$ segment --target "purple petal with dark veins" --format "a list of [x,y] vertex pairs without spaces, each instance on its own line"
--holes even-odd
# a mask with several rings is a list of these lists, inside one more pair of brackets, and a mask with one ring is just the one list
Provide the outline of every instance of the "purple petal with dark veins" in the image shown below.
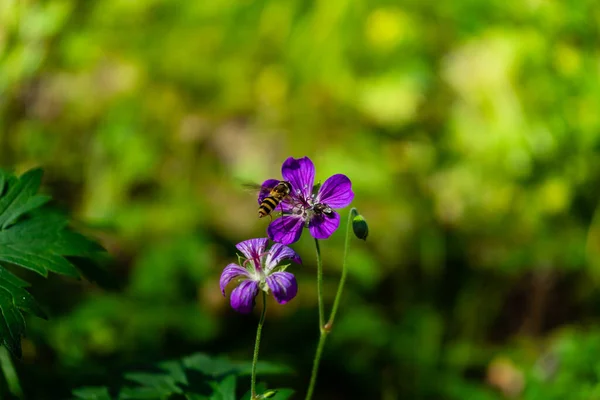
[[223,271],[220,278],[220,286],[222,294],[225,296],[225,289],[229,282],[235,278],[239,276],[249,277],[248,271],[240,266],[232,263],[226,266]]
[[254,301],[259,289],[258,282],[250,280],[247,280],[240,283],[240,285],[233,290],[230,297],[230,303],[232,308],[241,313],[250,313],[254,305]]
[[287,259],[291,260],[299,264],[302,263],[301,259],[297,253],[291,248],[280,243],[274,243],[269,252],[265,261],[265,270],[267,273],[279,264],[282,260]]
[[274,296],[277,302],[281,304],[285,304],[291,300],[296,296],[298,289],[297,282],[294,275],[288,272],[277,272],[267,277],[266,281]]
[[330,207],[336,209],[348,206],[352,201],[354,197],[354,194],[352,190],[352,185],[350,179],[346,176],[342,174],[337,174],[328,178],[323,184],[319,190],[316,200],[316,202],[325,203]]
[[261,204],[264,199],[265,198],[269,195],[271,191],[280,181],[281,180],[273,179],[268,179],[261,184],[261,188],[258,197],[258,201],[259,205]]
[[311,197],[315,176],[315,168],[313,162],[307,157],[296,159],[290,157],[283,162],[282,169],[282,175],[285,180],[291,183],[293,193],[291,194],[294,196],[300,196],[304,199],[307,199]]
[[317,239],[326,239],[330,237],[335,231],[339,227],[340,221],[340,216],[337,212],[333,211],[331,213],[327,214],[316,215],[310,220],[309,225],[309,231],[312,236]]
[[247,259],[252,260],[254,265],[260,267],[260,258],[265,252],[266,247],[268,242],[268,238],[257,238],[255,239],[251,239],[238,243],[236,247]]
[[268,226],[267,231],[269,238],[274,241],[283,244],[290,244],[295,242],[300,238],[304,224],[304,220],[300,217],[295,215],[285,215],[280,218],[275,220]]

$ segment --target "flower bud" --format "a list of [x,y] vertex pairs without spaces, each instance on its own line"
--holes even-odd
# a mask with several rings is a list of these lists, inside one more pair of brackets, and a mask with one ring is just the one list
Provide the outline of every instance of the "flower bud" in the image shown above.
[[268,399],[274,397],[277,393],[279,391],[275,390],[269,390],[267,391],[261,395],[261,398],[266,399]]
[[351,210],[352,216],[352,226],[354,234],[358,238],[366,241],[368,234],[368,225],[366,221],[362,215],[360,215],[354,208]]

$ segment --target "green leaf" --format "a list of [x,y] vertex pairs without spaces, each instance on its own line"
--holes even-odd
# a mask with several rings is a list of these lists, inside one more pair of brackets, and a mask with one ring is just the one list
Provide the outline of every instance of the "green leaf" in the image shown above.
[[236,380],[235,375],[229,375],[220,382],[211,382],[211,386],[214,391],[210,399],[217,400],[235,400]]
[[6,229],[9,225],[13,223],[21,216],[27,212],[39,207],[48,201],[50,197],[35,195],[40,185],[43,173],[41,169],[35,169],[29,171],[22,175],[20,179],[10,176],[3,178],[3,182],[8,181],[9,185],[6,194],[0,197],[0,229]]
[[[286,400],[292,397],[295,392],[293,389],[286,388],[282,389],[271,389],[267,390],[267,386],[263,381],[257,384],[256,390],[258,395],[265,399],[280,400]],[[251,393],[249,389],[241,398],[243,400],[251,400]]]
[[[183,363],[186,367],[210,376],[217,377],[232,374],[240,376],[250,375],[252,367],[251,362],[246,362],[232,361],[222,357],[213,358],[201,353],[197,353],[183,359]],[[293,372],[290,368],[284,365],[260,361],[257,364],[257,373],[270,375],[281,374],[288,374]]]
[[68,220],[63,216],[45,209],[39,209],[51,198],[36,194],[41,182],[42,172],[39,168],[25,173],[19,178],[0,169],[0,342],[15,355],[20,356],[21,352],[20,340],[25,333],[25,324],[24,313],[32,314],[42,318],[46,318],[43,311],[25,288],[28,284],[8,271],[7,264],[31,270],[45,277],[50,272],[79,278],[79,272],[67,257],[79,257],[86,258],[93,257],[104,251],[100,246],[68,228]]
[[[125,374],[125,379],[133,384],[120,389],[118,397],[119,400],[139,399],[166,399],[183,397],[189,400],[236,400],[236,377],[245,374],[247,365],[252,365],[248,362],[235,362],[222,357],[213,358],[205,354],[197,353],[179,360],[166,361],[158,364],[158,370],[141,372],[134,372]],[[264,370],[276,371],[280,373],[291,370],[289,368],[269,363],[262,363]],[[289,398],[293,392],[289,389],[278,389],[276,394],[270,398],[282,400]],[[267,387],[263,385],[258,385],[259,393],[264,393]]]
[[154,392],[163,396],[167,396],[173,394],[182,394],[183,392],[179,385],[180,381],[178,380],[179,376],[167,374],[145,373],[129,373],[125,375],[126,379],[139,384],[147,389],[151,388]]
[[108,388],[104,387],[83,387],[73,390],[72,393],[76,399],[87,400],[113,400],[109,393]]
[[285,400],[290,399],[295,392],[293,389],[285,388],[287,389],[277,389],[277,393],[275,396],[271,397],[271,399],[276,400]]

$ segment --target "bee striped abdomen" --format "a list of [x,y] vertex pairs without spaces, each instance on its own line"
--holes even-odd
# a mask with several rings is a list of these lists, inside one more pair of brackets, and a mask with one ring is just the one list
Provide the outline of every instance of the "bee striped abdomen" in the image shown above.
[[269,197],[264,198],[259,207],[259,218],[261,218],[269,214],[276,208],[279,203],[277,199],[272,196],[267,196]]

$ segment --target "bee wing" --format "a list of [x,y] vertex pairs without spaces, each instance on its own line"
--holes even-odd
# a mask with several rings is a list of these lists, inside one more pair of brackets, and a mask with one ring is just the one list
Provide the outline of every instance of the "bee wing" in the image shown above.
[[248,191],[259,191],[263,189],[263,186],[259,184],[247,182],[246,182],[242,184],[242,187]]
[[263,200],[263,199],[269,195],[271,191],[280,181],[274,179],[270,179],[265,181],[262,185],[254,183],[247,183],[241,184],[244,188],[258,194],[258,203],[260,204]]

